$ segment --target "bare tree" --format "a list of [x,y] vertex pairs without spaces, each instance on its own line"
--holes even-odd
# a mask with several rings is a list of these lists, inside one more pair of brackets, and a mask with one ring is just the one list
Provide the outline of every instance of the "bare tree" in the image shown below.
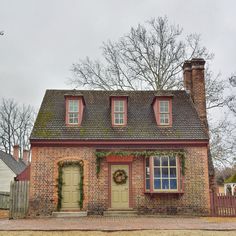
[[[114,90],[132,90],[147,89],[156,90],[183,89],[182,74],[182,66],[184,61],[196,57],[202,57],[209,62],[215,56],[207,50],[201,43],[200,35],[196,34],[191,34],[184,38],[182,29],[177,25],[170,25],[167,18],[158,17],[160,18],[150,20],[144,25],[139,24],[136,28],[132,28],[128,34],[122,37],[116,42],[108,41],[102,45],[103,61],[93,60],[87,58],[73,65],[72,69],[74,77],[68,81],[74,86],[80,86],[91,89]],[[206,70],[207,109],[226,106],[233,98],[232,96],[224,97],[223,92],[228,85],[227,82],[222,80],[219,74],[215,76],[209,68],[209,63],[207,63]]]
[[73,85],[80,86],[85,86],[96,89],[113,90],[119,89],[124,90],[150,89],[154,90],[169,89],[173,89],[182,87],[181,73],[184,60],[196,57],[203,57],[206,59],[212,59],[213,54],[209,53],[206,48],[200,46],[200,36],[196,34],[188,35],[184,41],[182,38],[182,30],[179,26],[169,25],[167,18],[160,18],[149,20],[146,25],[138,25],[137,28],[131,28],[130,32],[116,42],[108,42],[103,44],[102,49],[104,62],[98,61],[93,61],[87,58],[79,63],[73,65],[74,78],[71,81]]
[[[224,81],[219,74],[215,75],[209,68],[210,62],[213,59],[214,55],[201,45],[201,40],[199,34],[191,34],[184,38],[182,28],[177,25],[170,25],[167,18],[159,17],[159,18],[150,20],[144,25],[139,24],[136,28],[131,28],[130,32],[115,42],[108,41],[107,43],[103,43],[102,50],[102,60],[92,60],[88,58],[81,60],[77,64],[73,64],[72,70],[74,77],[69,81],[73,86],[92,89],[113,90],[138,90],[142,89],[155,90],[183,89],[182,74],[182,66],[184,61],[196,57],[202,57],[207,61],[205,74],[206,80],[206,94],[208,114],[214,108],[220,108],[227,105],[229,106],[235,100],[235,96],[231,95],[225,96],[224,90],[229,86],[228,81]],[[223,127],[221,123],[216,126],[210,125],[212,128],[211,133],[213,149],[213,158],[218,161],[223,154],[222,160],[227,159],[232,151],[229,152],[229,146],[226,147],[222,139],[227,140],[227,132],[223,132]],[[221,141],[220,145],[213,145]],[[218,146],[219,150],[216,150]]]
[[29,138],[33,125],[35,113],[33,108],[30,106],[19,106],[14,100],[10,99],[6,100],[7,99],[2,99],[0,106],[0,148],[4,150],[7,153],[12,154],[12,147],[16,144],[18,144],[20,148],[20,152],[21,156],[24,148],[29,149]]
[[219,169],[226,166],[234,166],[236,163],[236,126],[231,120],[226,118],[218,123],[216,124],[211,124],[210,129],[210,134],[211,140],[210,138],[211,146],[211,153],[214,160],[215,166]]
[[[236,117],[236,96],[234,96],[233,99],[230,100],[228,104],[228,106],[231,112],[233,113],[234,117]],[[236,76],[235,74],[233,75],[229,78],[229,81],[232,87],[236,88]]]

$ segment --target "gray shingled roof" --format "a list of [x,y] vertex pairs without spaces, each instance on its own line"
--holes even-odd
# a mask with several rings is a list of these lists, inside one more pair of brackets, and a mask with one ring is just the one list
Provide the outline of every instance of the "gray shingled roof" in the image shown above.
[[0,160],[2,160],[16,175],[20,174],[26,167],[26,165],[22,160],[16,161],[13,156],[6,153],[0,150]]
[[[208,136],[205,131],[190,97],[185,91],[162,91],[158,93],[154,91],[110,91],[66,90],[47,90],[40,109],[31,136],[31,140],[44,139],[55,140],[53,139],[66,140],[68,139],[79,140],[141,140],[207,140]],[[152,104],[154,97],[159,94],[164,95],[173,95],[173,127],[157,127]],[[67,127],[65,124],[65,94],[79,95],[83,95],[85,102],[85,108],[82,123],[80,127]],[[115,95],[128,95],[128,122],[126,127],[112,127],[111,122],[111,117],[110,96]]]

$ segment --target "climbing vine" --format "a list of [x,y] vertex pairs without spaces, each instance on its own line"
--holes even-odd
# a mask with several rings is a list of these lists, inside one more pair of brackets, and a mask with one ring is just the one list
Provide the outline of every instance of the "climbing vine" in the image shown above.
[[62,193],[63,179],[62,174],[63,176],[63,167],[68,166],[78,166],[80,170],[80,177],[81,177],[79,185],[80,197],[80,198],[78,203],[81,210],[83,207],[84,194],[83,185],[84,180],[83,167],[83,161],[64,161],[58,163],[58,177],[57,181],[58,195],[58,199],[57,210],[60,210],[62,205]]
[[166,151],[162,151],[158,150],[160,151],[96,151],[96,156],[97,172],[97,176],[99,175],[101,162],[102,158],[104,158],[108,156],[124,156],[145,157],[145,158],[153,156],[173,156],[177,156],[180,158],[181,162],[181,166],[182,176],[183,174],[184,176],[186,167],[185,166],[185,151],[181,150],[171,151],[170,150]]

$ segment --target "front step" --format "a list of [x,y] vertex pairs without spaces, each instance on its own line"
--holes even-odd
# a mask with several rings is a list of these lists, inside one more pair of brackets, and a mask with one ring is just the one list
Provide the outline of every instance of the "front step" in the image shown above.
[[138,212],[131,209],[125,210],[116,210],[113,209],[105,211],[103,213],[104,216],[114,217],[113,216],[127,217],[126,216],[128,217],[133,216],[137,216],[138,214]]
[[87,216],[87,211],[81,211],[77,212],[54,212],[52,213],[52,217],[58,218],[62,218],[65,217],[63,218],[70,217],[83,217]]

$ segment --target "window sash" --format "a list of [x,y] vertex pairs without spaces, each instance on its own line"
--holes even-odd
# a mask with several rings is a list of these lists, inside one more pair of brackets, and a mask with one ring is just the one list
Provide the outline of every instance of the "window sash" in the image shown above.
[[[178,191],[179,187],[178,159],[177,157],[167,156],[162,156],[160,157],[151,157],[147,160],[151,163],[148,163],[146,158],[145,167],[145,187],[146,191],[150,191],[151,187],[150,186],[152,182],[152,186],[153,192],[171,192]],[[147,169],[151,164],[150,173],[148,177],[147,175]],[[151,182],[151,178],[153,179]]]
[[79,112],[79,101],[77,100],[69,100],[68,103],[69,107],[68,105],[68,112]]
[[121,113],[119,112],[124,112],[124,100],[115,100],[114,103],[114,112],[116,112]]
[[116,125],[123,125],[125,122],[125,101],[123,100],[114,100],[114,106],[113,110],[114,108],[113,115],[114,113],[113,117],[115,126]]
[[79,124],[79,100],[68,100],[68,124]]
[[170,123],[170,106],[169,101],[159,101],[159,117],[160,125],[169,125]]

